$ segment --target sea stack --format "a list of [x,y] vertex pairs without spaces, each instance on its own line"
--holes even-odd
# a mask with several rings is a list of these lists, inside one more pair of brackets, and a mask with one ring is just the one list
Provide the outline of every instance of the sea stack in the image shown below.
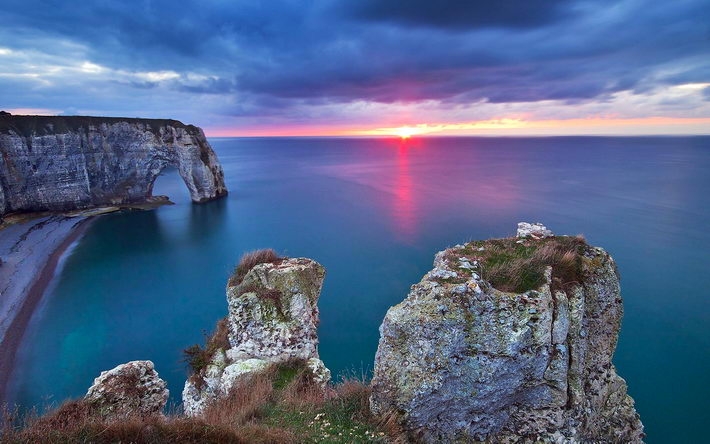
[[411,291],[405,301],[389,309],[380,329],[381,336],[375,362],[371,408],[375,414],[397,414],[413,439],[429,442],[642,442],[643,428],[624,380],[618,376],[612,362],[623,313],[618,274],[614,260],[603,249],[587,245],[582,237],[555,236],[542,225],[520,225],[519,237],[470,242],[436,253],[434,267]]
[[319,358],[317,329],[319,322],[318,302],[325,274],[324,267],[310,258],[274,258],[266,262],[257,264],[247,270],[243,269],[243,276],[237,272],[229,281],[226,292],[229,311],[228,317],[219,323],[215,335],[209,340],[201,358],[195,361],[199,363],[198,369],[193,365],[194,374],[187,380],[182,394],[184,411],[189,416],[200,415],[210,403],[227,395],[235,382],[274,365],[297,361],[302,363],[316,384],[323,387],[330,381],[330,372]]
[[68,211],[103,206],[116,206],[151,201],[154,180],[166,166],[176,166],[186,185],[193,202],[204,202],[227,194],[222,167],[200,128],[172,120],[70,116],[20,116],[0,113],[0,217],[11,212]]

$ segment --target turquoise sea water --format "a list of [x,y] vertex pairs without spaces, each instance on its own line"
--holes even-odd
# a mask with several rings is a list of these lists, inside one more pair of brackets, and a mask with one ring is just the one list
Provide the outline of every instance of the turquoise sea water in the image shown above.
[[172,400],[178,402],[186,374],[180,350],[201,340],[226,313],[224,289],[228,275],[243,252],[269,246],[289,256],[307,256],[320,261],[328,270],[321,298],[320,356],[336,374],[370,371],[379,336],[378,327],[388,307],[401,301],[432,264],[434,252],[466,240],[513,235],[518,221],[541,221],[558,234],[584,234],[590,243],[606,248],[616,258],[622,278],[625,317],[615,360],[620,375],[627,380],[651,443],[703,441],[708,415],[710,352],[708,288],[710,284],[710,137],[676,138],[564,138],[431,138],[405,141],[376,139],[211,139],[225,170],[230,197],[203,205],[192,205],[176,171],[166,172],[156,185],[155,194],[168,194],[177,204],[152,211],[112,214],[99,218],[67,259],[48,297],[34,317],[21,348],[11,386],[13,400],[26,405],[45,404],[83,395],[99,372],[132,359],[151,359],[170,386]]

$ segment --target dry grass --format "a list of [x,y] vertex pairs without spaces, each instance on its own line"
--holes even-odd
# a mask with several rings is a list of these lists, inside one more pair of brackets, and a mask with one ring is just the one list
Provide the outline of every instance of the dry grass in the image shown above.
[[[263,372],[235,384],[227,397],[212,404],[200,418],[188,418],[175,410],[165,416],[130,417],[117,421],[106,420],[94,406],[82,400],[68,402],[44,416],[30,414],[21,419],[16,410],[0,409],[0,443],[73,443],[77,442],[98,443],[293,443],[362,443],[409,442],[396,415],[388,415],[384,418],[373,417],[369,409],[370,386],[361,378],[349,378],[336,385],[324,388],[313,382],[313,376],[303,360],[293,360],[269,367]],[[212,338],[219,336],[222,329],[218,328]]]
[[212,404],[201,418],[190,418],[174,413],[165,416],[131,417],[112,422],[104,419],[92,405],[81,400],[68,402],[43,417],[32,414],[20,418],[16,410],[0,410],[0,443],[147,443],[315,443],[319,442],[342,443],[361,442],[378,443],[391,442],[405,442],[402,432],[395,420],[383,421],[371,416],[369,409],[370,387],[361,380],[349,379],[335,386],[324,389],[313,383],[312,377],[303,360],[293,360],[270,368],[259,374],[235,384],[228,397]]
[[392,444],[406,444],[414,442],[419,442],[420,440],[408,433],[404,427],[401,413],[394,411],[386,412],[382,417],[376,419],[376,423],[379,429],[383,431],[388,438],[388,442]]
[[280,256],[272,249],[262,249],[245,253],[240,260],[228,282],[228,286],[235,286],[240,284],[248,272],[256,265],[264,263],[276,263],[286,259]]
[[552,290],[566,290],[582,281],[581,253],[587,244],[582,236],[558,236],[537,240],[525,240],[520,244],[516,238],[498,239],[470,242],[461,253],[446,255],[450,265],[455,269],[458,265],[458,257],[463,256],[471,260],[478,260],[480,275],[499,290],[521,293],[525,291],[538,288],[544,281],[544,273],[547,266],[552,266]]
[[306,370],[300,370],[297,374],[290,382],[288,382],[281,392],[279,403],[290,408],[302,410],[310,410],[322,407],[331,394],[330,390],[325,390],[321,387],[313,383],[313,378],[310,372]]
[[[79,442],[96,443],[168,443],[172,442],[191,443],[236,443],[259,442],[251,440],[249,436],[241,431],[212,425],[202,420],[182,417],[132,417],[112,422],[104,420],[96,410],[84,401],[69,401],[50,413],[41,417],[31,414],[21,419],[16,414],[10,424],[4,424],[0,434],[0,443],[32,444],[37,443],[75,443]],[[277,440],[262,440],[261,442],[280,442]]]
[[226,349],[230,348],[229,337],[228,339],[229,331],[229,324],[227,318],[222,318],[217,322],[217,326],[213,334],[208,342],[208,345],[213,348],[219,348]]
[[269,370],[238,382],[234,385],[226,398],[216,401],[205,410],[204,415],[205,420],[211,424],[233,427],[238,427],[263,416],[265,406],[271,402],[274,396],[273,377],[273,370]]
[[136,372],[124,372],[126,373],[114,374],[105,379],[105,383],[113,387],[116,392],[130,399],[136,399],[144,396],[147,389],[146,387],[140,384],[140,375]]
[[335,392],[336,396],[332,399],[338,401],[351,403],[354,406],[356,411],[365,416],[363,419],[371,419],[369,407],[369,398],[371,394],[371,387],[362,380],[360,379],[348,378],[344,378],[342,382],[335,388]]
[[185,361],[188,365],[190,369],[192,382],[199,386],[203,383],[204,372],[218,349],[226,350],[230,348],[228,336],[229,332],[229,326],[227,317],[218,321],[214,332],[208,337],[204,348],[197,344],[187,347],[183,352]]

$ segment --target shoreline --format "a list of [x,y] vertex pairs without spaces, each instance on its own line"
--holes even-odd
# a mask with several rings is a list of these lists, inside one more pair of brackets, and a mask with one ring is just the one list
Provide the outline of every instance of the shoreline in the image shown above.
[[[9,293],[15,293],[10,295],[2,294],[3,298],[15,298],[9,302],[17,303],[4,308],[9,312],[0,315],[7,315],[7,319],[3,319],[6,329],[0,340],[0,403],[6,402],[8,384],[14,367],[16,355],[29,323],[47,288],[55,276],[55,272],[60,260],[74,242],[81,238],[93,221],[93,217],[67,218],[61,215],[27,223],[27,230],[17,227],[15,235],[21,235],[10,249],[13,253],[21,249],[20,243],[26,242],[32,232],[41,231],[46,224],[52,223],[61,228],[47,233],[46,238],[55,236],[54,241],[59,241],[58,245],[45,246],[45,251],[40,251],[39,255],[45,253],[46,261],[40,265],[29,257],[32,253],[20,259],[15,265],[10,280],[17,274],[22,278],[29,278],[22,273],[33,273],[32,267],[36,269],[30,278],[27,287],[19,283],[20,288],[15,288],[11,283],[6,286],[11,287]],[[42,250],[41,245],[38,243],[30,247]],[[8,267],[4,262],[1,267]],[[29,265],[24,264],[28,261]]]

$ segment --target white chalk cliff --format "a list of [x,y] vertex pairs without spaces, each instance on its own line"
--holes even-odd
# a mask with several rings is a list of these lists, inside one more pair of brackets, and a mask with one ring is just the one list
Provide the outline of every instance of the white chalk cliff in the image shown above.
[[200,128],[173,120],[67,116],[16,116],[0,112],[0,216],[10,212],[62,211],[145,202],[151,199],[154,181],[163,169],[170,165],[177,168],[189,191],[193,202],[204,202],[227,194],[221,165]]

